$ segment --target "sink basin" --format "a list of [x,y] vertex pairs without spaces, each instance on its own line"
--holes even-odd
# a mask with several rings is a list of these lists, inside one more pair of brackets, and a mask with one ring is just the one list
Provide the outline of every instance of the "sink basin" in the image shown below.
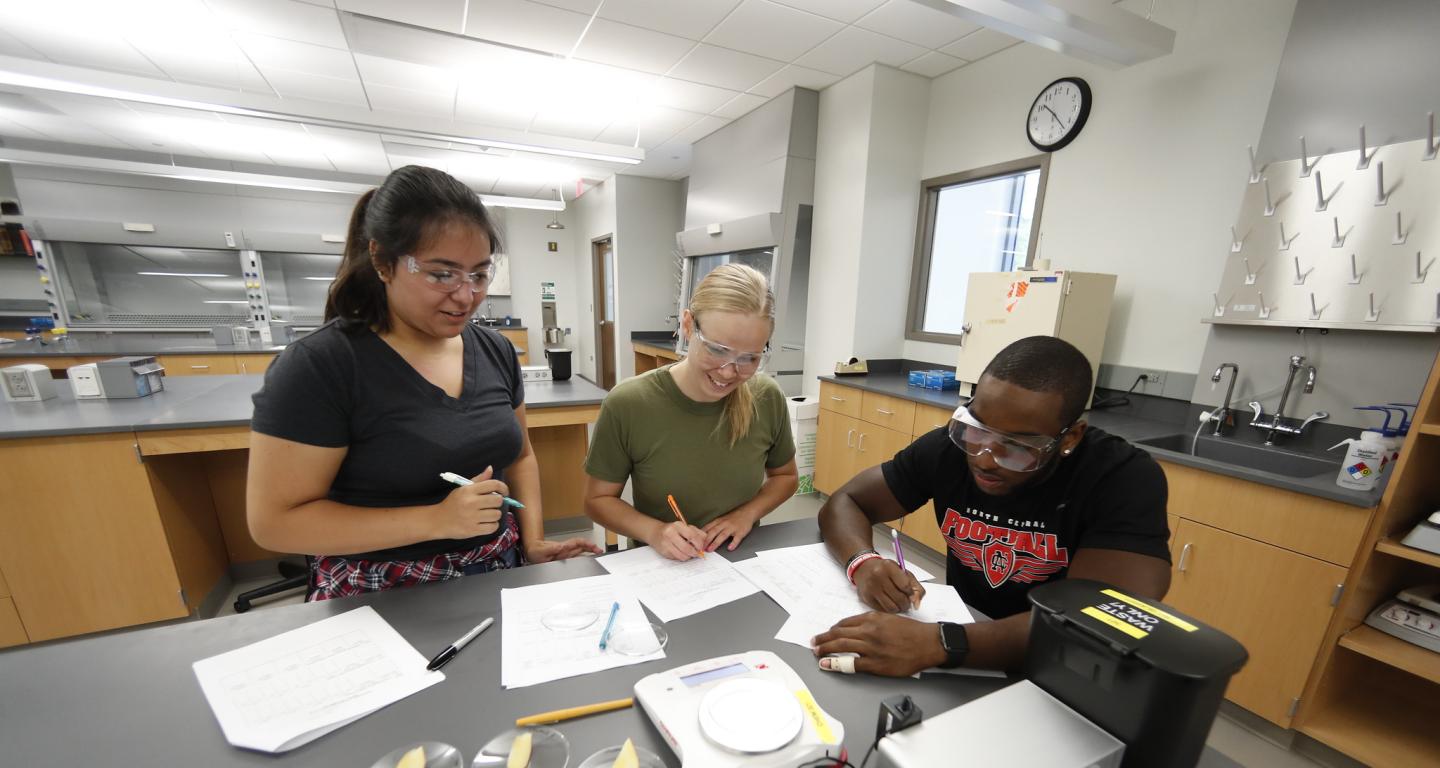
[[[1202,435],[1199,439],[1193,455],[1214,461],[1290,477],[1302,478],[1335,473],[1340,465],[1339,457],[1333,460],[1289,452],[1280,449]],[[1191,455],[1192,434],[1173,434],[1135,441],[1140,445]]]

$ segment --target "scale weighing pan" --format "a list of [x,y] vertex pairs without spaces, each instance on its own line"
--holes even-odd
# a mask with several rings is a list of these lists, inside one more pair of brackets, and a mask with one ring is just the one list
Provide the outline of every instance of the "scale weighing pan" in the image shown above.
[[[580,764],[579,768],[611,768],[624,745],[617,745],[600,750],[589,756]],[[634,746],[640,768],[667,768],[665,761],[654,753],[640,746]]]
[[473,768],[487,768],[506,765],[511,751],[511,746],[520,733],[528,731],[532,736],[532,750],[528,768],[566,768],[570,755],[568,741],[564,734],[555,729],[543,726],[510,729],[489,740],[479,751],[471,764]]
[[463,757],[457,748],[448,744],[432,741],[412,743],[394,750],[378,760],[373,764],[372,768],[394,768],[406,754],[417,747],[423,747],[426,760],[424,764],[425,768],[463,768],[464,762]]

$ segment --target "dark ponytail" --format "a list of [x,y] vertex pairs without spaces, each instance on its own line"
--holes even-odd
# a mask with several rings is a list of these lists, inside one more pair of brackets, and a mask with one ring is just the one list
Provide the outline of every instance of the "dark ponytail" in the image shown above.
[[[487,236],[492,253],[502,251],[498,230],[477,195],[453,176],[433,168],[411,165],[394,170],[378,188],[362,194],[352,212],[342,261],[328,295],[324,317],[327,322],[338,317],[352,329],[371,327],[382,333],[390,328],[385,285],[377,272],[384,265],[394,274],[396,264],[401,257],[422,248],[449,224],[466,224],[477,227]],[[369,252],[372,240],[376,245],[375,254]]]

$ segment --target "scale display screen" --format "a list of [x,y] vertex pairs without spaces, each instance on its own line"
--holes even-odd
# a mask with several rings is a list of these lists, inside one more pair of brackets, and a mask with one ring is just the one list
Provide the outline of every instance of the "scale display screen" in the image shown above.
[[695,687],[711,681],[746,673],[750,668],[742,662],[712,669],[679,678],[689,687]]

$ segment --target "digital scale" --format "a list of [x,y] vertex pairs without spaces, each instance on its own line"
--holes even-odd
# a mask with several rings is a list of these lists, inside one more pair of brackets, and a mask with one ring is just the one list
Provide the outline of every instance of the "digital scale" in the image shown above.
[[701,768],[793,766],[814,759],[839,756],[844,734],[843,724],[820,708],[800,677],[773,652],[754,650],[702,661],[644,677],[634,685],[635,696],[677,756],[687,768]]

